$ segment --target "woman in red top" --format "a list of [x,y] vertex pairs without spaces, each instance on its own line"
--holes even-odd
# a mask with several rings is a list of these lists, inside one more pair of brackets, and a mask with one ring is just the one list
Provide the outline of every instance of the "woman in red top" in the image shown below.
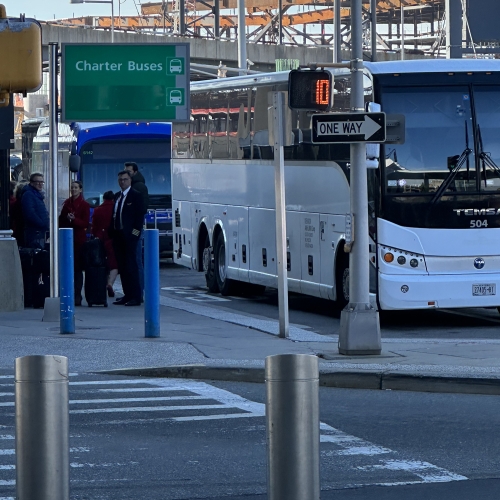
[[113,191],[106,191],[103,196],[103,203],[94,209],[92,224],[92,234],[103,241],[106,253],[109,272],[107,289],[109,297],[115,297],[113,285],[118,274],[118,267],[113,248],[113,244],[108,232],[113,220],[114,202],[114,195]]
[[80,307],[82,300],[83,274],[83,246],[87,239],[87,228],[89,227],[90,213],[90,206],[84,199],[82,195],[83,186],[80,181],[73,181],[70,188],[71,196],[64,202],[59,219],[59,228],[73,228],[74,256],[74,270],[75,276],[74,280],[75,290],[75,305]]

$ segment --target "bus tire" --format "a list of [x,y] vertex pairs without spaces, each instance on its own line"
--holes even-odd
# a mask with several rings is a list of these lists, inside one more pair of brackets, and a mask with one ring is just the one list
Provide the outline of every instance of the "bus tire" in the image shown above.
[[339,254],[336,269],[336,302],[338,307],[342,310],[349,302],[349,255],[343,252],[341,256]]
[[226,255],[226,249],[224,235],[221,231],[218,235],[215,246],[215,276],[219,290],[222,295],[231,295],[235,290],[235,282],[232,280],[227,278]]
[[203,255],[203,266],[205,273],[206,284],[209,292],[214,293],[218,293],[219,291],[215,274],[215,267],[213,255],[213,250],[210,244],[210,239],[207,233],[205,241]]

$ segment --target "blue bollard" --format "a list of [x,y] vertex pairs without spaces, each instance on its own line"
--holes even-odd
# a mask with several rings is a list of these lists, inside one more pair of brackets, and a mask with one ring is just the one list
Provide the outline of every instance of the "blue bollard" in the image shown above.
[[160,293],[159,270],[159,231],[156,229],[146,229],[144,232],[144,266],[145,316],[145,337],[150,338],[160,337]]
[[58,264],[59,272],[60,304],[60,334],[74,334],[75,330],[74,309],[75,309],[74,292],[74,261],[73,238],[73,229],[69,228],[59,229],[59,260]]

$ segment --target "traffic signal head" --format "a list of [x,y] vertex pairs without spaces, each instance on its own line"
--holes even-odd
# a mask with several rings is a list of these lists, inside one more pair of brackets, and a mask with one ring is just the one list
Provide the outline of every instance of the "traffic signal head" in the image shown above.
[[19,92],[24,94],[38,90],[42,83],[42,52],[41,25],[33,19],[14,19],[5,17],[5,10],[0,8],[0,94],[4,95],[13,92]]
[[321,70],[292,70],[289,75],[288,87],[289,103],[289,108],[300,110],[327,111],[333,106],[333,76],[329,71]]

